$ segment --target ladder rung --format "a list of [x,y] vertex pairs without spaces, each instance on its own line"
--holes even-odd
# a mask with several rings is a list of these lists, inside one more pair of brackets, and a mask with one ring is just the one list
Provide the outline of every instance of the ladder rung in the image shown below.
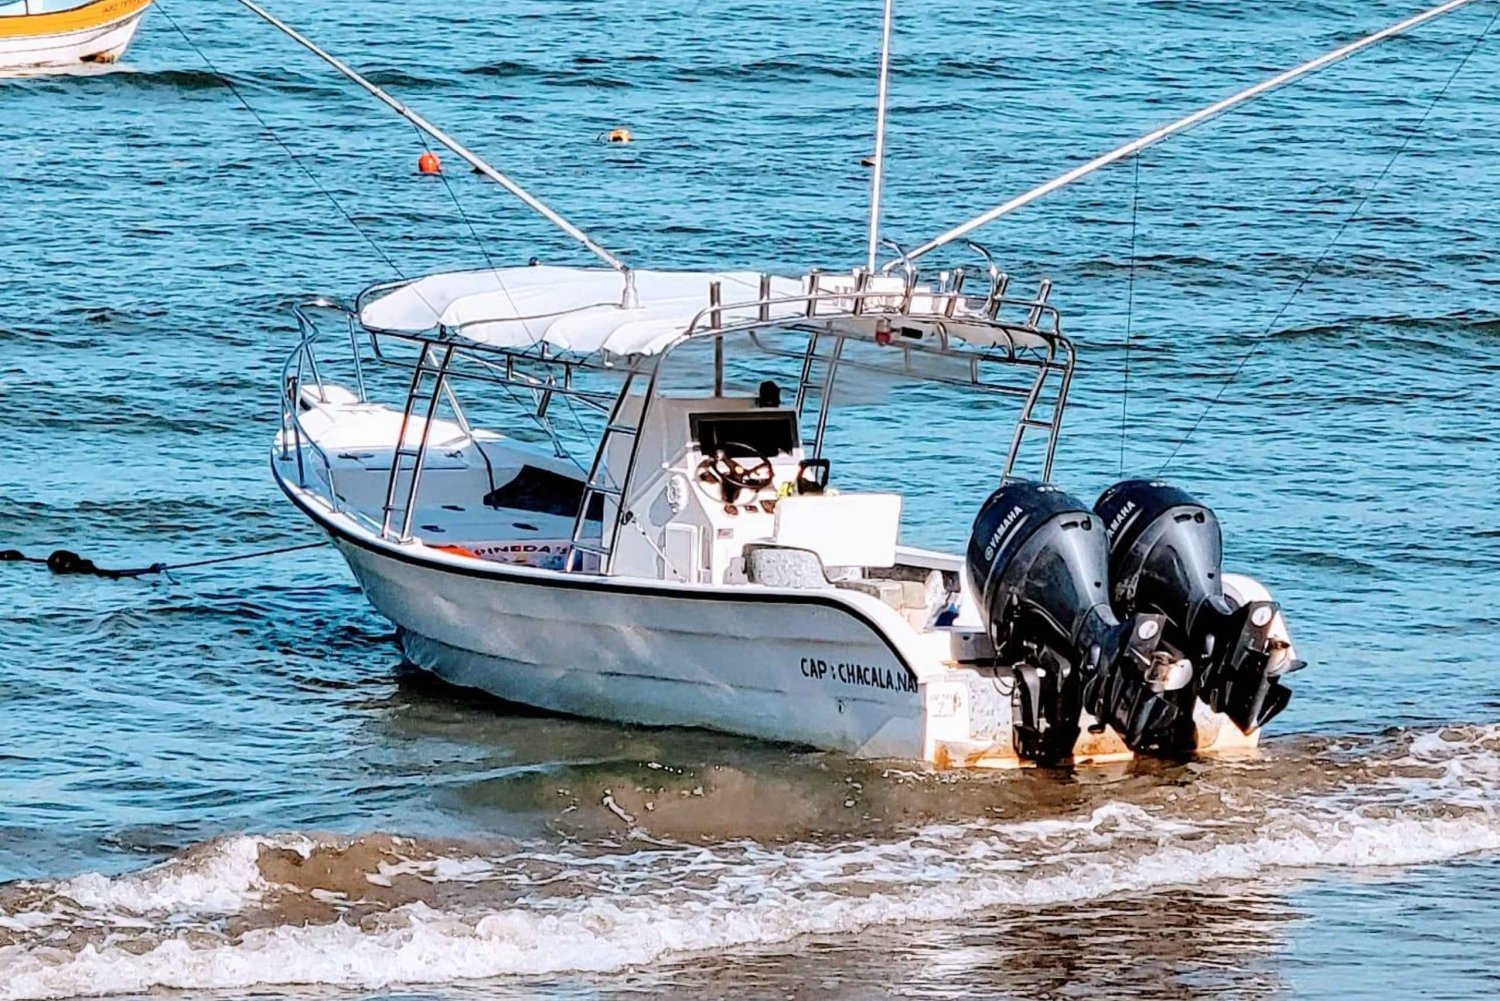
[[572,543],[572,550],[579,551],[601,556],[605,556],[609,555],[609,548],[599,544],[579,541]]
[[609,424],[605,429],[607,433],[617,434],[638,435],[639,429],[633,426],[617,424]]
[[1049,421],[1042,421],[1030,418],[1023,418],[1020,423],[1026,427],[1049,430],[1053,427],[1053,423]]

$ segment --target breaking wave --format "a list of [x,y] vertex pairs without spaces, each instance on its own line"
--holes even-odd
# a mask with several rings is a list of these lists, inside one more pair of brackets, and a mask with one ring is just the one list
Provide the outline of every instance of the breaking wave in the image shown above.
[[[874,841],[775,844],[744,840],[702,844],[660,840],[635,827],[635,803],[606,793],[606,806],[628,833],[586,844],[466,843],[377,835],[354,838],[298,834],[227,837],[199,845],[154,868],[113,878],[93,873],[65,880],[14,883],[0,889],[0,997],[7,1001],[146,991],[155,988],[232,989],[300,983],[375,988],[396,984],[619,969],[685,953],[749,947],[900,922],[946,920],[985,911],[1073,903],[1124,894],[1147,894],[1232,880],[1283,881],[1308,871],[1430,863],[1500,849],[1500,725],[1303,744],[1293,757],[1192,767],[1178,782],[1127,783],[1080,775],[1063,802],[1012,817],[927,825]],[[1041,774],[974,779],[890,772],[889,782],[1046,784]]]

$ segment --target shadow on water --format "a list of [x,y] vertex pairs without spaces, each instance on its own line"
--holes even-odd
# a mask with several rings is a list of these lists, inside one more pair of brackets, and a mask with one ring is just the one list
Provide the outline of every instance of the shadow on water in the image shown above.
[[1224,789],[1251,795],[1290,787],[1309,793],[1322,791],[1339,771],[1358,768],[1335,740],[1299,736],[1272,740],[1263,751],[1235,759],[1171,762],[1148,759],[1085,768],[974,772],[941,771],[909,762],[875,761],[693,729],[626,726],[551,714],[449,684],[410,664],[400,665],[394,691],[368,707],[371,742],[389,750],[389,770],[430,785],[433,802],[460,830],[480,835],[542,836],[589,840],[634,835],[684,842],[720,842],[745,839],[771,844],[798,841],[837,843],[892,836],[933,823],[1020,822],[1078,814],[1118,801],[1211,817],[1223,813]]

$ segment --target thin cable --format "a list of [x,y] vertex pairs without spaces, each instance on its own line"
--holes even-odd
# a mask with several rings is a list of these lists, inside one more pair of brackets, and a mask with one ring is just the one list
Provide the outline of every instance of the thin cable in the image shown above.
[[370,246],[386,265],[402,278],[406,277],[403,271],[369,234],[355,220],[339,201],[318,179],[291,148],[248,101],[229,76],[219,71],[213,62],[182,28],[163,3],[157,0],[156,7],[169,22],[172,27],[195,52],[209,69],[213,76],[221,82],[256,120],[264,131],[278,144],[288,157],[304,174],[348,223]]
[[[500,269],[496,266],[484,240],[480,237],[474,224],[462,205],[457,193],[451,184],[446,173],[440,170],[438,175],[461,218],[474,240],[496,282],[498,289],[503,293],[511,307],[514,320],[520,323],[527,336],[535,342],[540,340],[532,330],[527,317],[522,314],[511,293],[500,275]],[[427,152],[433,152],[425,134],[413,124],[414,130]]]
[[[540,342],[500,275],[485,244],[461,203],[456,191],[449,182],[445,172],[439,175],[453,203],[484,258],[500,290],[509,302],[515,318],[533,342]],[[502,387],[515,405],[529,415],[550,439],[558,456],[569,460],[581,471],[588,471],[566,445],[550,419],[535,413],[535,408],[526,406],[507,383],[500,383]],[[569,394],[563,393],[561,397],[580,429],[584,429],[582,421],[575,409]],[[413,126],[419,138],[430,153],[431,148],[424,133]],[[543,388],[532,388],[533,396],[538,405]]]
[[[195,52],[209,69],[212,75],[222,83],[257,121],[266,135],[270,137],[347,222],[365,241],[382,261],[400,278],[406,279],[406,273],[365,229],[353,217],[260,113],[246,98],[228,75],[220,71],[207,55],[184,30],[161,2],[157,0],[156,6],[168,20],[172,27]],[[442,312],[420,288],[417,281],[406,286],[432,311],[434,322],[440,324]]]
[[[587,436],[589,432],[583,422],[582,418],[568,394],[563,394],[561,398],[569,410],[580,435]],[[572,462],[581,471],[587,474],[587,470],[571,451],[564,446],[562,450],[565,458]],[[557,440],[561,442],[560,432]]]
[[1131,219],[1130,254],[1127,300],[1127,312],[1120,436],[1119,474],[1123,479],[1125,464],[1126,438],[1133,321],[1133,304],[1137,257],[1136,248],[1139,199],[1140,159],[1138,154],[1134,160],[1134,186]]
[[1443,97],[1481,44],[1500,20],[1500,10],[1497,10],[1488,23],[1423,112],[1415,124],[1410,127],[1396,150],[1363,195],[1349,216],[1340,224],[1331,240],[1301,279],[1241,360],[1166,459],[1158,470],[1158,476],[1167,469],[1187,442],[1196,432],[1208,415],[1218,404],[1228,389],[1258,352],[1262,344],[1301,291],[1305,288],[1349,226],[1358,216]]
[[[493,273],[497,270],[485,243],[480,237],[475,227],[463,207],[445,172],[440,169],[437,174],[459,214],[471,234],[487,265]],[[413,124],[412,126],[419,140],[428,152],[433,152],[427,136]],[[518,312],[513,301],[512,302],[513,311]],[[504,291],[503,282],[500,288]]]
[[167,565],[154,565],[162,571],[172,571],[247,560],[324,547],[330,544],[329,539],[324,541],[287,546],[256,552]]
[[[520,323],[524,331],[534,343],[540,340],[532,330],[527,317],[521,314],[520,309],[502,278],[487,247],[461,203],[457,193],[449,181],[446,172],[439,170],[438,175],[455,207],[474,240],[496,282],[498,289],[503,293],[511,307],[514,320]],[[413,123],[413,128],[427,152],[434,152],[426,134]]]
[[1236,105],[1249,101],[1351,56],[1358,52],[1460,8],[1476,0],[1448,0],[1448,1],[1267,79],[1116,148],[979,215],[912,249],[901,260],[889,262],[882,269],[887,273],[900,264],[910,263],[934,249],[961,237],[1054,191],[1165,139],[1213,119]]
[[[538,414],[535,408],[527,406],[516,393],[513,385],[502,378],[495,382],[524,416],[535,423],[553,445],[556,457],[566,458],[581,470],[587,471],[579,461],[566,447],[550,419]],[[471,360],[481,367],[503,375],[504,371],[501,367],[479,356],[472,356]],[[567,402],[568,394],[562,394],[562,398]]]
[[[288,157],[349,224],[360,235],[376,254],[399,278],[406,279],[406,273],[353,217],[258,111],[244,96],[228,75],[220,71],[207,55],[180,26],[160,0],[155,5],[168,20],[172,27],[198,55],[216,79],[223,84],[256,120],[264,131],[285,153]],[[441,312],[413,282],[409,287],[432,311],[436,322],[440,320]]]
[[128,579],[172,571],[247,560],[322,547],[329,544],[328,540],[318,542],[294,545],[253,552],[174,564],[156,563],[146,567],[126,569],[112,569],[99,567],[92,561],[68,550],[55,550],[47,558],[30,557],[15,549],[0,551],[0,562],[20,562],[46,565],[55,575],[89,575],[111,580]]
[[239,4],[303,47],[467,162],[482,174],[498,184],[626,277],[626,295],[631,296],[634,288],[629,279],[630,269],[623,261],[597,243],[586,233],[516,182],[501,172],[338,58],[252,0],[234,0]]

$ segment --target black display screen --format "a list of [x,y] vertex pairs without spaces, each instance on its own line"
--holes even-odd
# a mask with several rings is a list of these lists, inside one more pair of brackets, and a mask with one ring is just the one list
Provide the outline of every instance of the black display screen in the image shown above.
[[784,410],[758,410],[760,411],[702,413],[690,414],[690,431],[702,454],[712,455],[722,448],[732,457],[743,457],[757,454],[767,456],[792,453],[798,443],[796,413]]

